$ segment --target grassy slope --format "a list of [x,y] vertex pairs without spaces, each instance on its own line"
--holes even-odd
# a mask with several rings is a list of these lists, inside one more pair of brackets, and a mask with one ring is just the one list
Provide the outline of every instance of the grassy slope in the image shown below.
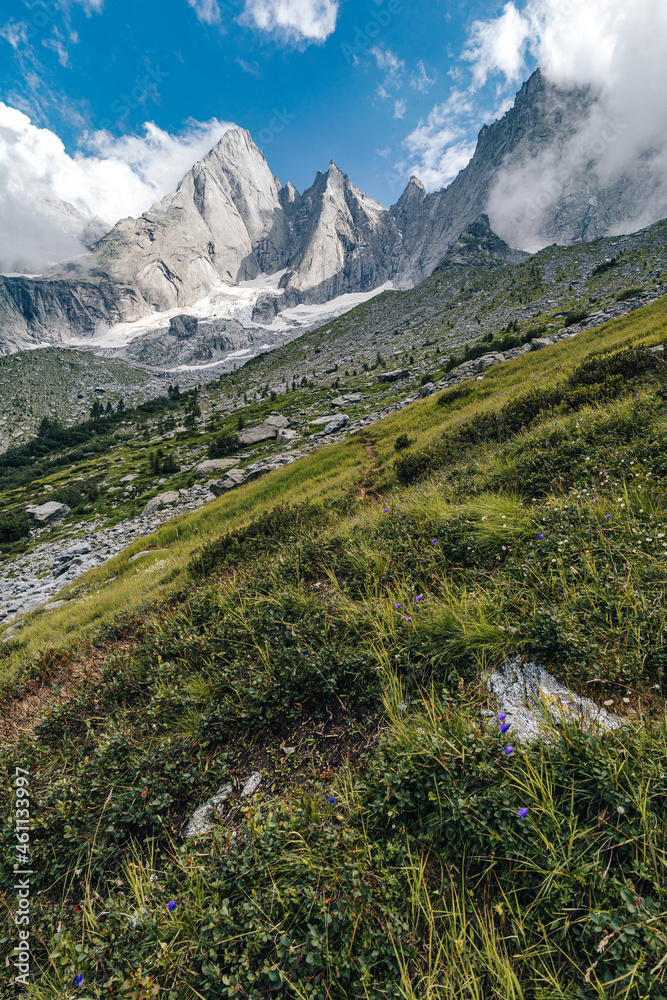
[[[16,734],[4,750],[5,789],[16,762],[31,770],[34,819],[34,996],[119,995],[193,997],[431,997],[515,998],[660,997],[667,991],[665,853],[667,734],[661,715],[664,662],[664,445],[667,417],[656,371],[603,407],[549,415],[520,436],[473,445],[427,483],[398,488],[393,463],[396,436],[407,432],[418,450],[432,448],[441,433],[532,388],[560,383],[591,351],[666,340],[667,300],[623,320],[496,368],[464,398],[444,407],[430,398],[166,527],[78,583],[79,600],[27,618],[5,663],[6,718],[20,720],[12,695],[54,682],[64,688],[37,727]],[[628,727],[601,740],[570,729],[550,747],[520,747],[507,758],[493,724],[480,725],[481,672],[515,651],[541,658],[559,677],[627,716]],[[241,780],[257,767],[265,775],[264,792],[242,811],[233,811],[213,838],[184,845],[179,830],[194,806],[228,779]],[[201,549],[205,544],[219,574],[201,579]],[[163,550],[130,564],[129,555],[150,546]],[[261,517],[285,502],[294,505],[272,520]],[[309,496],[324,506],[316,515],[302,504]],[[86,977],[83,991],[71,986],[78,970]],[[6,872],[14,855],[8,827]],[[515,814],[519,805],[530,808],[525,824]]]

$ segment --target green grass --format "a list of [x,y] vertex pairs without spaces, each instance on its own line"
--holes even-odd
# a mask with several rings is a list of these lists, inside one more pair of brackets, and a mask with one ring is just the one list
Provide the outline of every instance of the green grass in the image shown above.
[[[44,684],[54,695],[44,714],[6,739],[2,757],[5,803],[18,765],[30,771],[33,869],[31,997],[225,998],[471,998],[482,1000],[658,1000],[667,993],[667,730],[664,712],[667,534],[666,405],[662,365],[641,369],[597,403],[584,400],[571,412],[539,411],[524,431],[499,438],[492,415],[523,396],[527,382],[546,394],[583,372],[614,372],[616,351],[665,341],[667,302],[495,369],[466,393],[427,399],[169,525],[76,583],[77,598],[57,610],[32,614],[20,625],[3,661],[5,718],[13,720],[17,701]],[[538,659],[560,679],[623,716],[623,727],[603,737],[568,725],[547,744],[521,745],[506,757],[496,727],[479,710],[496,710],[484,686],[485,673],[514,653]],[[248,803],[234,798],[212,836],[185,842],[181,830],[194,809],[226,781],[240,782],[256,769],[264,775],[260,793]],[[397,466],[406,454],[437,449],[444,435],[462,435],[457,453],[409,485],[398,485]],[[14,834],[5,808],[3,888],[5,905],[13,907]],[[1,940],[6,954],[13,945],[11,925]],[[130,563],[128,557],[149,547],[153,555]],[[396,453],[400,433],[416,443]],[[466,438],[461,426],[473,421],[478,435]],[[610,352],[581,367],[594,351]]]

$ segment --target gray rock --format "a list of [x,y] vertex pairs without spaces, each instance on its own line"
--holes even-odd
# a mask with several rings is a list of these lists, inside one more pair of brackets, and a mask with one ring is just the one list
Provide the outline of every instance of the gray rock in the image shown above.
[[262,776],[260,772],[254,772],[246,781],[241,793],[241,799],[249,797],[255,794],[262,782]]
[[537,662],[522,664],[520,656],[515,656],[498,668],[489,678],[487,684],[488,690],[497,698],[499,711],[507,715],[506,721],[512,725],[506,736],[507,742],[512,743],[513,739],[533,740],[539,737],[548,739],[549,731],[565,722],[598,731],[608,731],[620,726],[620,719],[589,700],[576,695],[560,683]]
[[184,832],[184,838],[190,838],[207,834],[213,829],[213,819],[222,815],[222,806],[232,793],[233,787],[231,783],[227,783],[220,788],[211,799],[197,808],[187,825]]
[[410,377],[410,371],[406,369],[397,369],[392,371],[383,373],[377,376],[377,382],[384,383],[391,383],[406,379]]
[[195,475],[196,479],[206,480],[218,473],[230,468],[233,468],[236,464],[237,460],[233,458],[222,458],[220,459],[206,460],[198,465],[195,470]]
[[346,414],[339,414],[330,421],[325,428],[324,433],[328,435],[333,434],[345,428],[349,423],[349,416]]
[[39,506],[30,506],[25,509],[32,519],[40,523],[53,522],[61,519],[70,513],[70,508],[65,504],[59,503],[55,501],[50,501]]
[[530,343],[530,351],[537,351],[549,346],[551,346],[552,342],[550,338],[534,338]]
[[238,435],[240,442],[244,445],[248,445],[257,444],[267,440],[276,439],[279,428],[273,424],[269,424],[265,422],[255,427],[242,430]]
[[160,494],[148,501],[141,515],[146,516],[155,513],[164,507],[176,505],[179,501],[179,494],[175,491],[169,491]]
[[499,352],[490,352],[468,363],[474,372],[478,372],[505,361],[504,353]]
[[245,482],[251,482],[267,474],[271,471],[271,467],[267,466],[264,466],[254,469],[247,474]]
[[419,397],[424,398],[430,395],[434,392],[435,387],[433,382],[428,382],[422,386],[419,392]]
[[354,404],[363,400],[364,396],[360,393],[352,393],[348,394],[342,395],[329,402],[330,407],[336,408]]
[[278,429],[277,440],[288,442],[300,437],[297,431],[285,428]]
[[288,418],[280,414],[272,414],[264,421],[264,425],[268,427],[275,427],[278,429],[289,427],[291,422]]

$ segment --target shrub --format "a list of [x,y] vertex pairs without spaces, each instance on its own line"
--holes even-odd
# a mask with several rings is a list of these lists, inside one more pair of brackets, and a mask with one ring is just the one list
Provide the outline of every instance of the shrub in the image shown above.
[[209,458],[214,459],[227,457],[237,452],[241,446],[241,443],[238,436],[235,432],[228,430],[224,430],[213,439],[209,446],[208,452]]
[[16,510],[0,516],[0,544],[9,544],[20,540],[29,536],[30,530],[30,524],[27,514],[24,510],[20,511]]
[[577,324],[588,318],[590,314],[586,309],[570,311],[565,317],[564,326],[566,328]]
[[638,295],[642,294],[643,290],[641,287],[633,287],[625,290],[616,295],[616,301],[620,303],[628,300]]
[[394,451],[400,451],[409,448],[414,442],[405,433],[398,436],[395,442],[394,447]]

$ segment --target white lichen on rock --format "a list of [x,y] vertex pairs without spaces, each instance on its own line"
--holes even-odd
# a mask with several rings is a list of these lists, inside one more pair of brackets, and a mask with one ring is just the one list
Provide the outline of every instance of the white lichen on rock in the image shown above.
[[498,711],[506,715],[505,722],[511,726],[507,733],[508,741],[518,738],[529,741],[539,738],[548,738],[549,731],[567,724],[576,724],[594,731],[609,731],[619,727],[621,720],[589,699],[580,697],[559,682],[538,662],[521,663],[521,657],[515,656],[503,664],[490,675],[487,684],[488,689],[498,700]]

